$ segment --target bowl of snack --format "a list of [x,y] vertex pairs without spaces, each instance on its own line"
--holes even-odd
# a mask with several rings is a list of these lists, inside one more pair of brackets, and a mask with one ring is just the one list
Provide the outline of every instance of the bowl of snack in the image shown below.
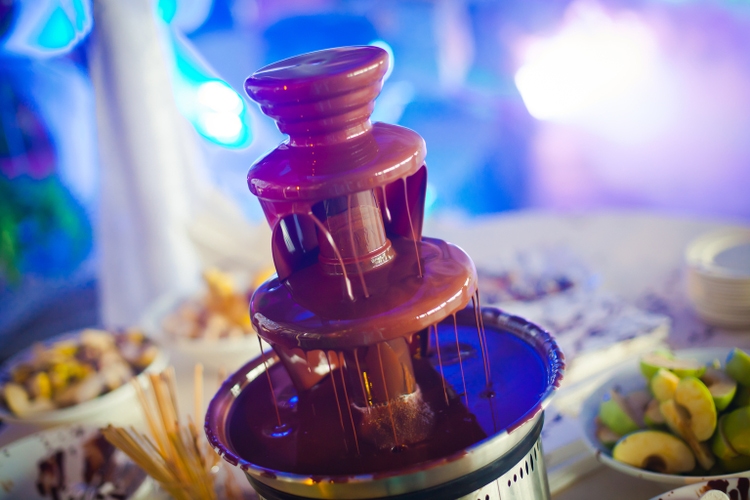
[[208,269],[203,273],[204,289],[190,295],[168,295],[157,301],[142,320],[142,326],[155,337],[159,338],[162,344],[174,351],[178,358],[194,363],[201,362],[208,371],[226,370],[230,372],[261,353],[259,338],[252,327],[249,312],[249,302],[253,291],[270,273],[264,272],[251,279],[223,272],[217,269]]
[[649,354],[618,369],[614,376],[592,393],[582,407],[580,416],[586,443],[602,463],[626,474],[667,484],[689,484],[732,477],[750,477],[750,355],[739,349],[705,348],[673,352],[662,351]]
[[43,427],[69,423],[93,423],[125,422],[138,419],[135,389],[129,382],[142,376],[145,372],[162,370],[167,364],[166,354],[156,344],[139,330],[132,329],[120,332],[91,329],[64,334],[34,345],[14,356],[0,366],[0,418],[5,422],[29,424]]
[[0,450],[0,497],[31,500],[54,499],[116,499],[141,500],[158,498],[153,483],[142,469],[136,465],[123,453],[107,442],[98,429],[75,425],[41,431],[14,442]]

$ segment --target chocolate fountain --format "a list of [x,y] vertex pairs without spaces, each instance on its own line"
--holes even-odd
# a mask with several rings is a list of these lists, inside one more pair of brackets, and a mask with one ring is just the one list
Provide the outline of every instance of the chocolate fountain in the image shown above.
[[274,349],[245,365],[225,382],[209,406],[205,427],[210,442],[224,459],[242,469],[263,499],[434,499],[549,498],[540,440],[543,410],[562,377],[563,357],[549,334],[528,322],[493,309],[480,309],[476,270],[470,258],[457,246],[421,235],[426,184],[425,143],[415,131],[369,120],[388,65],[387,52],[375,47],[350,47],[310,53],[264,67],[245,81],[248,94],[290,139],[256,162],[248,174],[249,189],[258,197],[272,230],[272,252],[277,275],[262,285],[251,298],[250,313],[256,332]]

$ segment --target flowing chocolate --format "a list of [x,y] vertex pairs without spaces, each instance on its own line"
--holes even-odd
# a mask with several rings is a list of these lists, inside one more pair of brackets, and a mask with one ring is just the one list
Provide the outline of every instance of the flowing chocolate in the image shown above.
[[[421,238],[426,177],[424,142],[414,131],[369,120],[388,62],[386,52],[374,46],[323,51],[294,58],[261,69],[245,81],[248,94],[260,103],[264,112],[276,120],[281,131],[290,134],[290,140],[257,162],[248,174],[249,189],[258,196],[273,232],[272,249],[278,277],[258,288],[251,302],[251,318],[260,335],[271,344],[288,370],[301,398],[334,369],[345,370],[346,391],[357,408],[366,410],[361,421],[362,435],[384,447],[424,440],[431,427],[432,415],[415,383],[410,346],[415,335],[465,307],[477,291],[475,266],[462,250],[441,241]],[[375,431],[386,415],[391,432]]]

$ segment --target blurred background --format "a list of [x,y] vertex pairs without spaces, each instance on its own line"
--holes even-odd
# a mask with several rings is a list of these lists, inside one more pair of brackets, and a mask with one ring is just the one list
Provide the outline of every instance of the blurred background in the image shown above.
[[202,265],[231,262],[239,268],[251,252],[264,253],[269,243],[258,202],[247,190],[244,176],[254,160],[285,139],[243,92],[243,79],[261,66],[296,54],[343,45],[377,45],[391,53],[393,65],[376,106],[374,118],[416,129],[427,140],[429,175],[427,217],[468,218],[527,208],[566,211],[634,209],[747,223],[750,219],[750,2],[739,0],[558,0],[0,0],[0,359],[45,335],[91,324],[132,323],[153,298],[171,288],[192,286]]

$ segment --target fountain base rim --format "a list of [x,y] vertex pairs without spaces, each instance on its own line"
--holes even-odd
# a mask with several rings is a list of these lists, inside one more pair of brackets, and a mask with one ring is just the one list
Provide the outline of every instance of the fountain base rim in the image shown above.
[[[544,418],[543,411],[534,422],[526,422],[532,425],[516,445],[490,463],[454,478],[446,478],[445,471],[440,466],[436,466],[438,483],[433,482],[434,477],[421,477],[430,471],[407,472],[403,475],[388,478],[392,481],[397,478],[409,482],[421,482],[425,479],[422,489],[387,495],[394,490],[390,488],[382,488],[377,479],[368,483],[327,483],[318,488],[306,485],[304,490],[307,496],[301,496],[290,491],[292,488],[277,489],[272,486],[281,486],[278,481],[270,481],[266,478],[260,477],[245,471],[246,476],[254,489],[266,500],[300,500],[342,498],[354,500],[453,500],[464,496],[490,483],[515,467],[540,439]],[[490,441],[484,446],[493,446]]]

